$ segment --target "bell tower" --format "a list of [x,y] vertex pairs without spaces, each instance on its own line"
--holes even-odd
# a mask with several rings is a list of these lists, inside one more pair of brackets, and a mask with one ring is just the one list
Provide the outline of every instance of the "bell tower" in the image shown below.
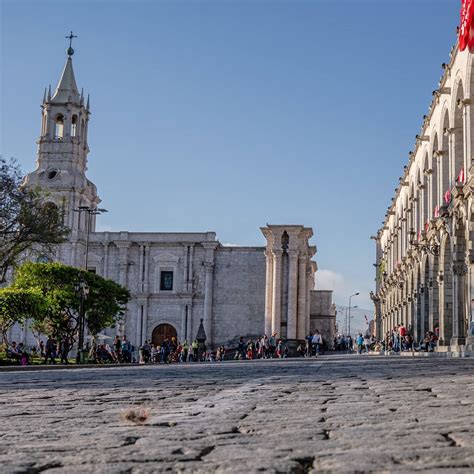
[[[83,92],[79,93],[74,74],[72,57],[74,53],[72,46],[72,39],[76,37],[72,33],[68,37],[70,46],[67,50],[67,59],[58,84],[53,95],[51,91],[51,86],[45,90],[42,105],[42,116],[41,131],[38,143],[36,170],[26,176],[25,184],[35,187],[39,187],[47,191],[48,199],[63,210],[65,218],[65,222],[71,230],[70,240],[75,241],[80,240],[86,229],[85,214],[73,211],[84,205],[95,209],[100,202],[96,186],[86,177],[87,165],[87,157],[89,150],[87,139],[90,113],[90,107],[89,96],[85,102]],[[95,215],[91,216],[90,231],[95,232]]]

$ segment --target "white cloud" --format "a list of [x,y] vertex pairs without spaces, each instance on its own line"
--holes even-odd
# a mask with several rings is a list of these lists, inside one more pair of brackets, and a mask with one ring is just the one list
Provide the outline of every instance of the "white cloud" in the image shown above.
[[328,269],[319,269],[316,273],[315,281],[316,281],[315,287],[319,290],[333,290],[333,300],[337,305],[348,306],[349,296],[357,292],[361,294],[352,298],[351,305],[356,305],[365,310],[362,313],[362,319],[366,312],[368,316],[374,308],[369,296],[370,289],[363,288],[360,281],[345,278],[342,274]]
[[325,269],[320,269],[316,272],[315,279],[315,288],[321,290],[334,290],[338,287],[344,286],[344,280],[343,276],[331,270]]

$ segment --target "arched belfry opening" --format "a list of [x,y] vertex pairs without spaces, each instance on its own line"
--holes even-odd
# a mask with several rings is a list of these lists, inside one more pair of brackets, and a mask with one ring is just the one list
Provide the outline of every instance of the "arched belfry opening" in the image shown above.
[[64,135],[64,117],[62,114],[58,114],[55,118],[55,133],[54,138],[57,140],[62,140]]
[[73,115],[72,117],[71,126],[71,137],[76,137],[77,135],[77,129],[78,119],[77,115]]

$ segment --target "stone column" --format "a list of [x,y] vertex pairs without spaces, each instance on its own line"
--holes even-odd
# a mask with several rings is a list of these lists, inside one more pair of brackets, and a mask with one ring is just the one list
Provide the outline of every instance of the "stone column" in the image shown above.
[[128,249],[130,245],[130,242],[115,242],[119,250],[119,282],[122,286],[127,287],[128,262]]
[[297,338],[301,340],[305,338],[309,331],[307,331],[306,305],[307,301],[307,292],[306,288],[307,272],[307,255],[301,255],[298,262],[299,266],[298,271],[299,275],[298,280],[299,280],[298,303],[298,310],[297,333]]
[[311,262],[307,269],[306,274],[306,306],[305,310],[306,316],[306,334],[310,334],[311,312],[311,292],[314,288],[314,273],[317,269],[317,266],[315,262]]
[[[448,164],[449,174],[448,172],[449,180],[449,185],[451,190],[452,183],[454,183],[456,178],[455,163],[455,138],[454,131],[450,130],[448,137],[448,159],[447,157]],[[443,195],[447,190],[447,189],[443,190]]]
[[188,262],[189,254],[189,248],[187,244],[185,244],[184,246],[183,244],[184,253],[183,280],[182,287],[184,292],[188,292],[188,268],[189,260]]
[[182,343],[186,338],[186,311],[187,305],[183,305],[182,308],[181,313],[181,329],[179,337],[179,339]]
[[207,241],[201,243],[206,252],[204,264],[205,270],[205,280],[204,303],[204,310],[203,327],[206,334],[206,339],[208,347],[212,347],[213,343],[214,343],[212,329],[212,320],[213,316],[212,312],[213,300],[213,285],[215,262],[215,251],[220,244],[216,241]]
[[271,250],[266,249],[265,253],[266,259],[266,282],[265,305],[265,316],[264,333],[270,337],[272,330],[272,304],[273,300],[272,296],[273,282],[273,256]]
[[298,288],[298,250],[289,250],[289,272],[288,295],[288,304],[287,327],[287,339],[296,339],[297,333],[297,310]]
[[209,346],[213,343],[212,335],[212,311],[213,287],[214,263],[210,262],[205,262],[205,284],[204,307],[204,313],[203,324]]
[[467,266],[463,260],[453,262],[453,331],[452,338],[450,342],[452,346],[465,344],[465,330],[464,326],[465,322],[464,307],[465,297],[466,299],[465,290],[465,276],[468,271]]
[[144,341],[148,339],[147,328],[147,319],[148,307],[147,298],[138,298],[137,301],[138,309],[137,313],[136,336],[135,338],[137,346],[143,345]]
[[149,293],[149,268],[150,250],[150,246],[145,244],[144,268],[143,290],[143,293]]
[[279,336],[281,336],[281,271],[282,257],[283,251],[280,249],[274,249],[272,253],[273,253],[273,287],[272,291],[273,295],[272,308],[272,334],[275,333]]
[[103,270],[102,276],[105,278],[108,278],[108,268],[109,250],[109,246],[108,242],[106,242],[103,244],[104,250]]
[[137,292],[142,293],[143,291],[143,287],[144,265],[144,245],[140,243],[139,248],[139,258],[138,273],[138,277]]
[[[128,261],[128,249],[131,242],[116,242],[119,252],[119,257],[118,261],[119,265],[119,284],[127,288]],[[116,326],[116,334],[120,336],[124,335],[125,330],[124,326],[125,316],[122,316],[121,319]]]
[[194,249],[194,245],[190,245],[189,255],[188,270],[187,281],[187,291],[192,293],[193,289],[193,265]]
[[[471,165],[473,155],[469,153],[472,149],[471,146],[472,134],[470,125],[471,121],[470,119],[471,115],[470,110],[471,100],[463,100],[463,142],[464,146],[463,155],[463,159],[464,177],[465,175],[464,183],[466,180],[467,173]],[[455,172],[459,173],[459,169]]]
[[[466,252],[466,261],[468,262],[467,273],[468,300],[469,314],[468,312],[469,321],[467,337],[466,342],[466,350],[473,351],[474,349],[474,250],[469,248]],[[470,236],[472,233],[471,228],[474,224],[469,223]],[[467,245],[471,246],[473,244],[470,243]]]
[[191,302],[186,306],[188,307],[187,330],[187,338],[189,343],[191,343],[194,338],[194,336],[192,333],[192,302]]

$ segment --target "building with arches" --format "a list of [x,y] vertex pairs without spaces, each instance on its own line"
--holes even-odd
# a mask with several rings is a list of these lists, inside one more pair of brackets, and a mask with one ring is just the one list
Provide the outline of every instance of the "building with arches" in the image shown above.
[[474,57],[467,49],[461,53],[457,44],[451,49],[449,62],[442,65],[443,73],[416,140],[380,229],[375,237],[377,263],[376,290],[372,297],[375,304],[375,315],[377,334],[380,338],[395,325],[404,324],[413,335],[418,342],[428,330],[439,333],[439,351],[463,351],[473,343],[474,255],[473,249],[474,183],[474,120],[472,107],[474,96]]
[[[264,226],[262,232],[267,244],[260,247],[241,247],[221,245],[214,232],[174,233],[142,232],[96,232],[97,211],[100,201],[96,187],[86,176],[87,167],[90,102],[77,87],[72,62],[73,49],[69,48],[66,63],[57,87],[53,93],[47,89],[43,97],[41,133],[38,142],[37,169],[26,176],[25,185],[47,189],[50,204],[60,207],[70,231],[69,241],[59,246],[53,255],[43,255],[41,259],[50,259],[83,268],[115,281],[128,288],[132,295],[125,316],[115,328],[108,330],[108,336],[126,335],[137,348],[146,340],[160,341],[167,336],[189,341],[195,338],[202,320],[207,339],[206,344],[211,347],[223,344],[231,347],[240,336],[249,337],[272,333],[289,340],[304,339],[311,327],[311,293],[314,289],[314,276],[317,266],[312,259],[317,249],[309,243],[313,230],[302,225]],[[11,339],[33,344],[34,340],[25,326],[12,328]],[[325,314],[331,314],[332,306]]]

